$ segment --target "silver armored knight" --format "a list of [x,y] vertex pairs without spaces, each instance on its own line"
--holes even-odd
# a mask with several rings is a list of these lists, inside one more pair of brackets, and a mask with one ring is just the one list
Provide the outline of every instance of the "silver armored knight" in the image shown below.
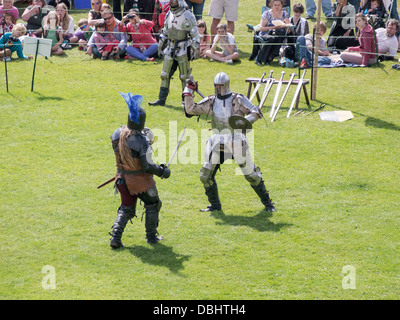
[[[197,83],[189,79],[183,92],[186,117],[196,116],[205,114],[212,117],[212,124],[213,134],[208,140],[206,144],[205,155],[205,161],[200,171],[200,179],[204,186],[206,195],[210,203],[208,207],[201,211],[206,211],[221,210],[221,204],[218,193],[218,189],[215,177],[217,171],[222,163],[227,159],[233,159],[239,166],[244,176],[259,197],[268,212],[275,212],[276,210],[271,200],[267,191],[259,168],[255,166],[250,153],[248,140],[243,129],[251,128],[253,123],[259,119],[262,115],[258,107],[254,106],[249,99],[241,94],[235,93],[230,90],[230,81],[228,75],[223,72],[219,72],[214,79],[215,94],[205,97],[198,103],[194,103],[194,91],[199,92],[197,88]],[[240,122],[245,125],[239,131],[240,126],[233,128],[231,119],[241,119]]]
[[184,0],[170,0],[170,10],[167,14],[165,20],[164,27],[161,32],[158,52],[159,56],[164,58],[163,67],[161,74],[161,84],[158,99],[154,102],[149,102],[149,105],[159,105],[164,106],[169,92],[170,81],[177,68],[179,68],[179,76],[182,83],[182,90],[185,86],[186,82],[191,76],[190,60],[199,58],[200,38],[197,29],[195,16],[188,8]]

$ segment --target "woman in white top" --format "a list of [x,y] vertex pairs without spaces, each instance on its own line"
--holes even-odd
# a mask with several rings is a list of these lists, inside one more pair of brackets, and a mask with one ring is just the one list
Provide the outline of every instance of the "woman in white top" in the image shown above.
[[63,36],[64,40],[68,40],[73,36],[74,32],[74,19],[68,14],[68,10],[67,6],[63,3],[59,3],[56,7],[56,12],[60,19],[60,25],[63,31]]

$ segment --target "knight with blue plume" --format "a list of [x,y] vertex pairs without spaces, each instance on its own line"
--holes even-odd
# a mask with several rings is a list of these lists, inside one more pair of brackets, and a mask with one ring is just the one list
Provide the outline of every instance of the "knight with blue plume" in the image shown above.
[[117,170],[115,178],[115,186],[121,197],[121,204],[118,210],[116,219],[112,227],[110,246],[115,249],[122,247],[121,238],[127,223],[131,219],[136,216],[136,207],[138,198],[144,203],[145,213],[145,225],[147,242],[152,243],[156,243],[162,239],[158,234],[157,229],[159,221],[159,214],[162,204],[160,200],[153,175],[163,178],[168,178],[171,173],[169,168],[163,164],[159,165],[155,164],[152,159],[152,150],[151,146],[152,140],[149,136],[150,129],[145,127],[146,115],[145,110],[140,106],[144,98],[140,95],[134,95],[130,93],[120,93],[127,103],[129,111],[127,125],[121,127],[114,131],[111,137],[112,144],[116,159]]

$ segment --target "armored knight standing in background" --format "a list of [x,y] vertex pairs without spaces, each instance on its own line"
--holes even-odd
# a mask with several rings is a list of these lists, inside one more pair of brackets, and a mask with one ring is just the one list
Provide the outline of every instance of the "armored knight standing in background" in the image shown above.
[[156,243],[162,239],[158,234],[157,230],[159,219],[159,213],[162,203],[159,197],[155,182],[153,178],[154,174],[162,178],[168,178],[170,175],[170,169],[164,165],[157,165],[153,163],[152,158],[151,140],[152,133],[149,129],[144,127],[146,119],[146,114],[144,110],[140,105],[143,99],[141,95],[121,94],[129,106],[129,112],[127,126],[122,126],[113,132],[111,139],[116,159],[117,171],[115,179],[115,185],[121,196],[121,204],[118,210],[117,217],[112,227],[112,237],[110,242],[110,246],[115,249],[122,247],[121,238],[126,225],[129,220],[136,216],[136,205],[138,197],[144,204],[145,212],[145,220],[146,238],[148,243]]
[[221,210],[221,205],[218,193],[218,188],[215,178],[216,172],[224,160],[233,158],[240,168],[244,176],[259,197],[268,212],[275,212],[276,210],[271,200],[267,191],[259,168],[255,166],[250,153],[248,140],[243,131],[232,127],[231,119],[239,119],[239,123],[248,123],[250,127],[257,120],[262,116],[261,112],[258,107],[254,106],[247,97],[237,93],[231,92],[229,77],[223,72],[219,72],[214,79],[215,94],[204,98],[198,103],[194,103],[194,93],[197,89],[197,84],[189,79],[183,93],[185,112],[188,117],[205,114],[212,117],[212,124],[213,134],[207,142],[206,145],[205,155],[206,159],[200,171],[200,179],[204,186],[206,195],[210,203],[208,207],[201,211],[206,211]]
[[164,27],[160,36],[158,53],[160,57],[164,57],[163,68],[161,75],[161,84],[158,99],[154,102],[149,102],[149,105],[157,105],[164,106],[169,93],[170,81],[177,68],[179,67],[179,76],[182,83],[182,91],[185,86],[187,79],[191,78],[190,60],[199,59],[200,38],[197,29],[195,16],[188,8],[184,0],[170,0],[170,10],[166,15]]

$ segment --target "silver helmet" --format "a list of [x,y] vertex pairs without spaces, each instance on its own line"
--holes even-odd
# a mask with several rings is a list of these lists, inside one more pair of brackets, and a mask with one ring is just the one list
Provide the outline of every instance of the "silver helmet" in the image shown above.
[[230,86],[230,80],[227,74],[223,72],[219,72],[215,77],[214,80],[215,94],[218,96],[225,96],[231,93]]
[[170,0],[170,10],[175,13],[176,13],[180,11],[185,8],[187,8],[187,5],[185,1],[183,0]]

